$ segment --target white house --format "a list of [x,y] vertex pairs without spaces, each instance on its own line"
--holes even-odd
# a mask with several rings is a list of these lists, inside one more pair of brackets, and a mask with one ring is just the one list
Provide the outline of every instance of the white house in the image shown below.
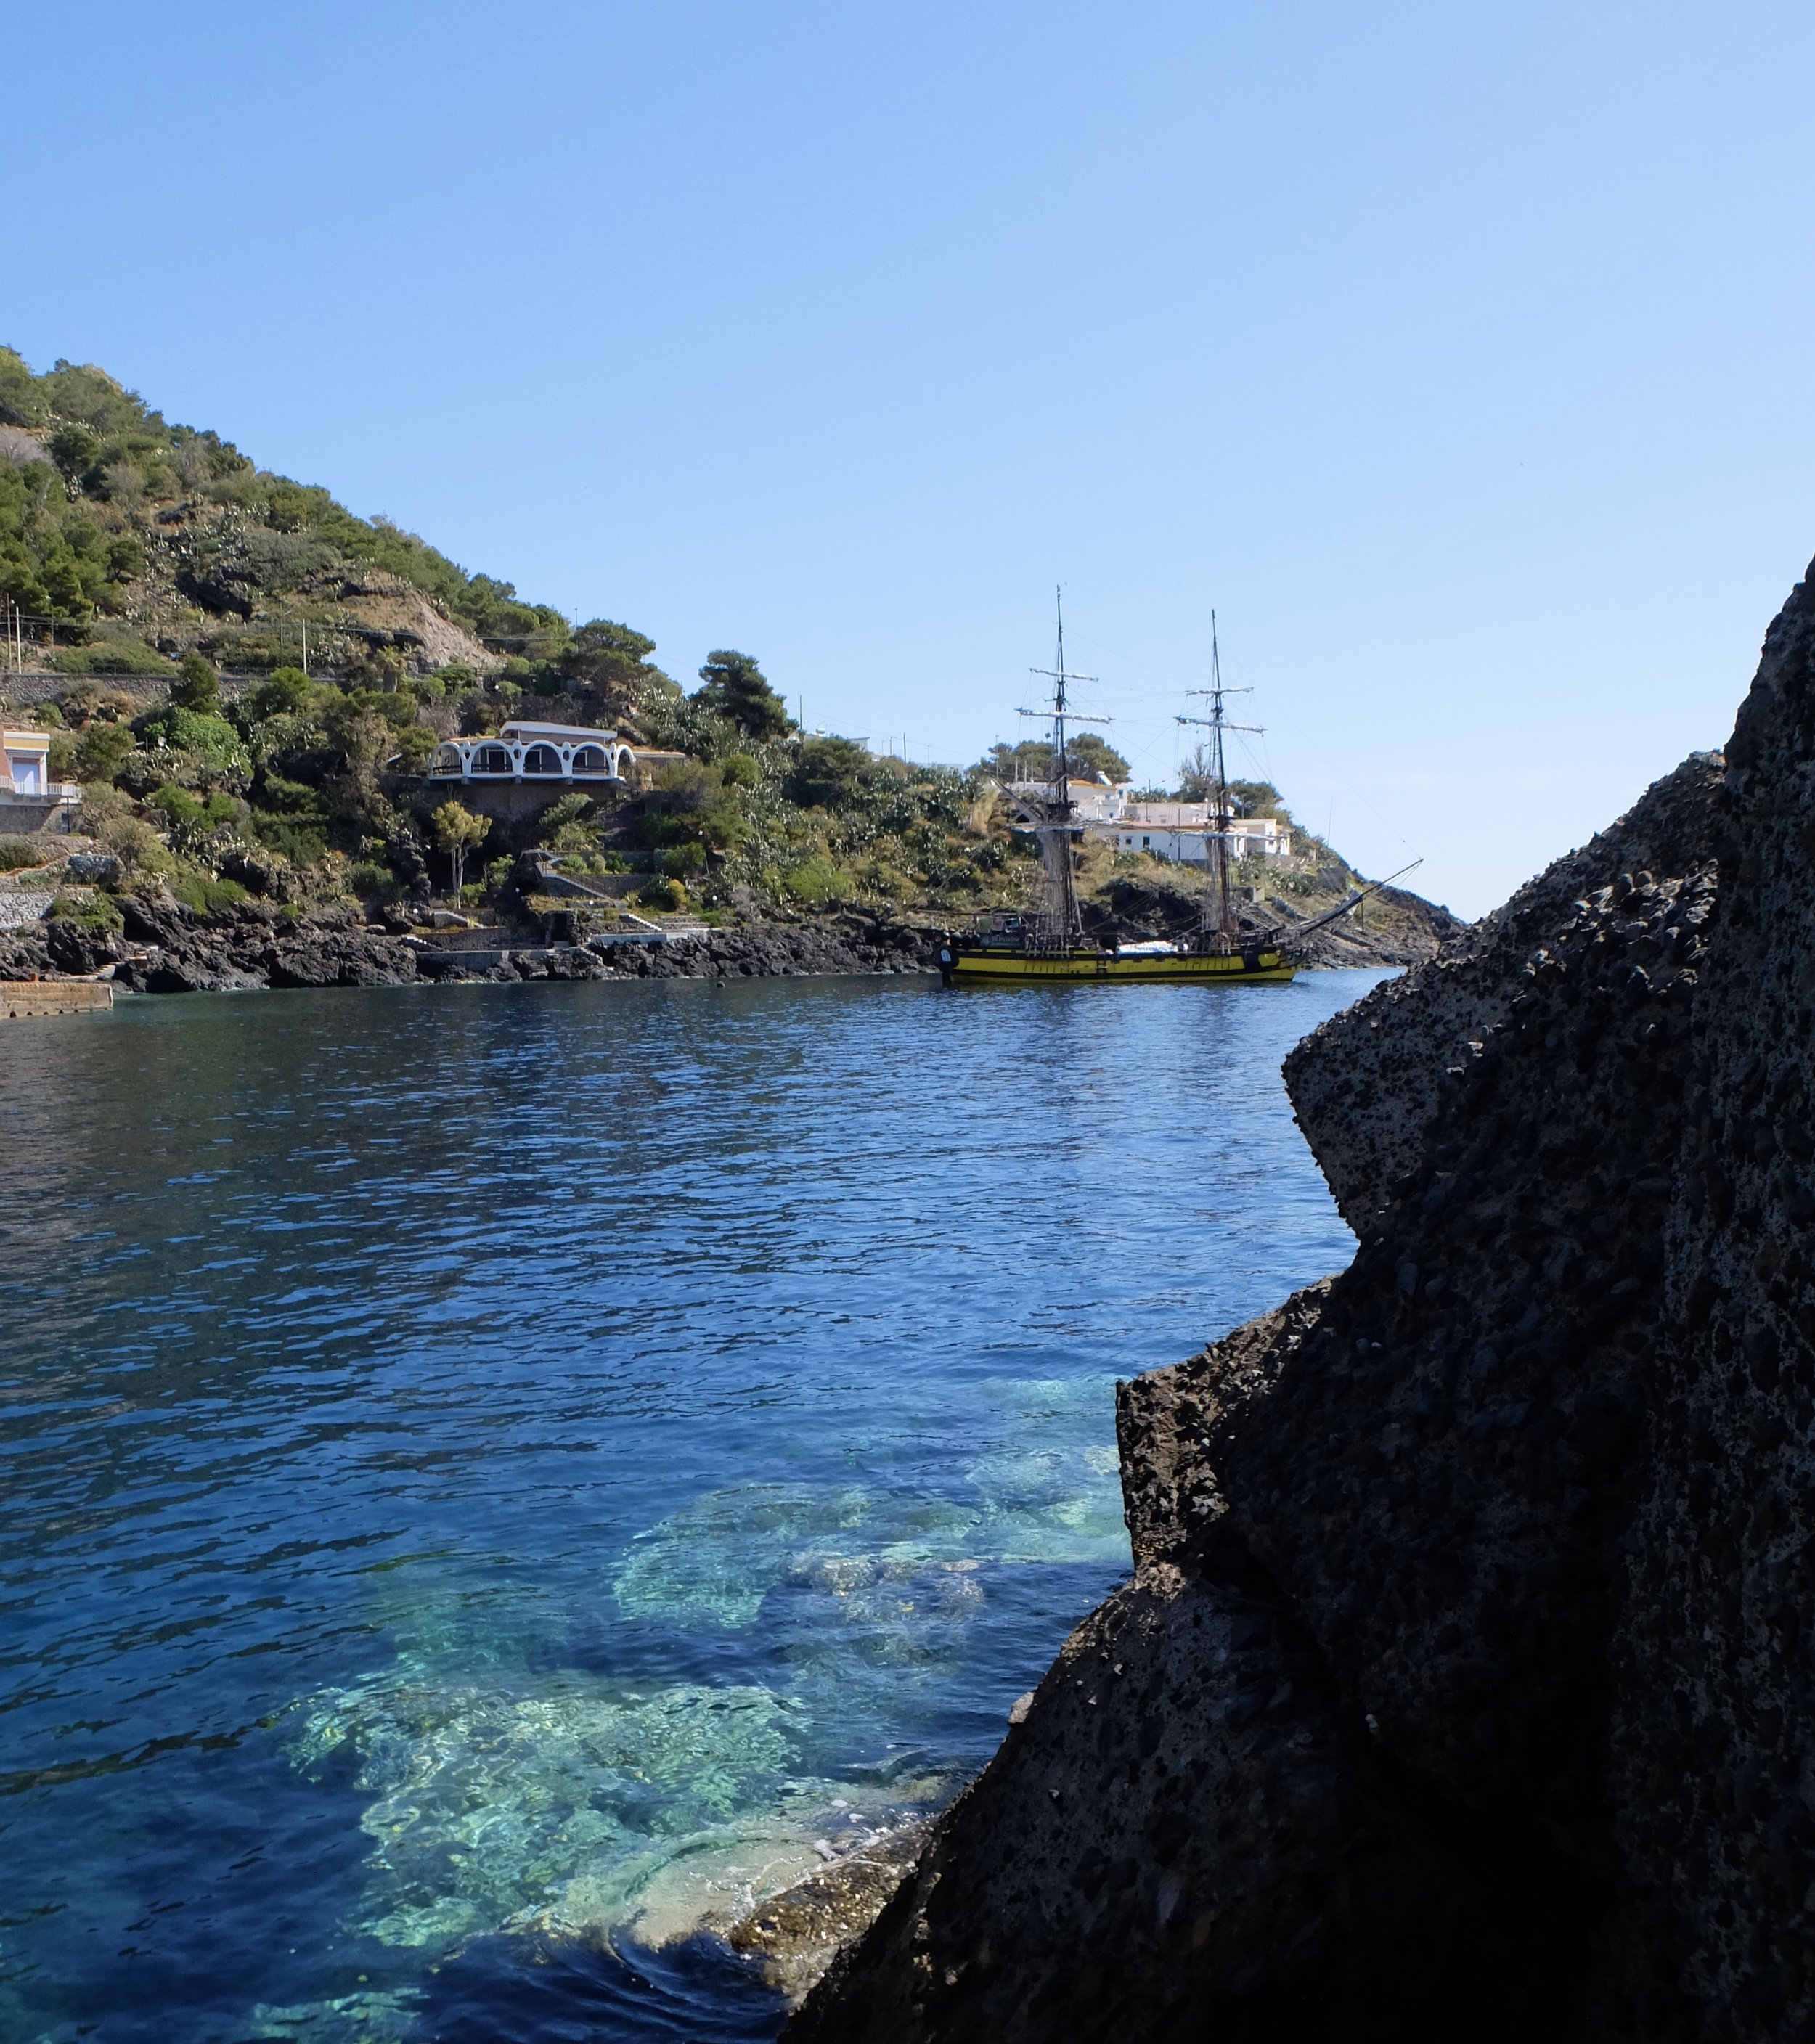
[[[1207,865],[1217,835],[1206,803],[1125,801],[1114,817],[1085,825],[1087,836],[1108,839],[1119,851],[1149,853],[1177,862]],[[1286,859],[1292,851],[1291,832],[1275,817],[1231,816],[1227,828],[1230,857]]]
[[80,801],[79,785],[52,781],[48,770],[51,736],[44,732],[0,728],[0,813],[8,808],[28,805],[46,816],[55,813],[55,805],[71,805]]
[[[1067,793],[1074,817],[1086,824],[1108,821],[1120,814],[1125,805],[1125,790],[1102,778],[1074,778],[1067,782]],[[1057,783],[1052,781],[1017,781],[1009,785],[1009,795],[1033,804],[1047,805],[1054,801]]]
[[426,769],[426,778],[464,782],[552,782],[620,787],[633,779],[636,755],[613,731],[514,720],[505,724],[498,736],[457,739],[442,742]]
[[[1072,813],[1087,837],[1109,841],[1121,851],[1147,852],[1182,863],[1207,864],[1213,837],[1208,803],[1132,799],[1126,788],[1099,778],[1070,780],[1066,789]],[[1228,827],[1231,857],[1285,859],[1291,855],[1291,830],[1273,817],[1232,816]],[[1050,804],[1056,792],[1056,783],[1032,781],[1012,782],[1007,792],[1032,804]]]

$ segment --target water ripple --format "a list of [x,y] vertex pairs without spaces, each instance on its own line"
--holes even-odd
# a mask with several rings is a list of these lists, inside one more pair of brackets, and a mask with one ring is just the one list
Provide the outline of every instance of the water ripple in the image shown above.
[[772,2036],[776,2004],[708,1934],[737,1900],[815,1864],[815,1842],[935,1806],[994,1749],[1009,1704],[1127,1564],[1113,1454],[1113,1379],[1177,1357],[1346,1258],[1349,1243],[1290,1121],[1277,1068],[1290,1043],[1370,982],[1325,974],[1279,989],[1056,989],[952,997],[909,982],[449,989],[125,1003],[111,1017],[11,1033],[0,1125],[7,1347],[1,1359],[0,1836],[10,1888],[0,1944],[0,2038],[139,2042]]

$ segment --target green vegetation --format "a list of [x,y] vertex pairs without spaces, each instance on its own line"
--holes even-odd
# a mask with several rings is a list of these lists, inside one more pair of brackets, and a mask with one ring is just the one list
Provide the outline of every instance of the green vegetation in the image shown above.
[[[1056,770],[1056,748],[1048,741],[1029,740],[1012,746],[1000,743],[992,747],[982,765],[993,777],[1003,782],[1051,780]],[[1086,731],[1071,734],[1067,742],[1068,763],[1073,777],[1088,779],[1100,774],[1114,784],[1125,783],[1130,771],[1126,759],[1098,734]]]
[[[556,855],[571,878],[625,874],[644,907],[721,916],[828,912],[852,905],[941,917],[1030,901],[1036,891],[1032,840],[1013,828],[997,784],[1051,775],[1052,750],[1040,740],[996,748],[975,768],[917,767],[840,736],[800,732],[756,658],[728,647],[709,654],[690,693],[656,665],[652,639],[608,618],[571,627],[554,608],[522,601],[510,583],[465,570],[383,517],[358,518],[325,491],[263,470],[217,433],[171,424],[98,369],[60,362],[41,376],[0,348],[0,591],[32,619],[33,658],[67,678],[60,701],[35,713],[55,736],[52,771],[82,782],[90,829],[121,862],[118,888],[167,889],[198,915],[228,913],[251,893],[296,907],[352,897],[368,905],[449,897],[506,917],[528,912],[526,847]],[[638,788],[595,797],[581,789],[494,816],[483,793],[422,778],[441,739],[493,732],[511,715],[618,730],[640,751],[670,754]],[[1074,771],[1125,781],[1127,764],[1105,740],[1086,732],[1074,742]],[[1157,862],[1113,858],[1098,847],[1086,861],[1092,886]],[[1283,813],[1271,787],[1236,788],[1248,813]]]
[[87,892],[77,894],[59,892],[53,899],[48,913],[51,920],[71,923],[98,935],[120,929],[124,920],[114,902],[103,892]]
[[[12,457],[0,461],[0,591],[32,617],[51,619],[83,638],[96,621],[128,613],[156,555],[176,600],[162,605],[178,636],[198,624],[247,657],[264,649],[255,625],[272,597],[294,598],[289,643],[298,647],[310,594],[328,574],[351,565],[394,577],[425,594],[474,638],[547,659],[567,651],[570,633],[558,610],[521,601],[510,582],[466,573],[432,547],[385,518],[357,518],[325,491],[262,470],[217,433],[171,424],[98,368],[61,361],[37,376],[14,351],[0,348],[0,422],[30,434],[39,458],[21,463],[17,434]],[[333,619],[325,617],[324,654],[333,652]]]
[[456,896],[463,891],[464,862],[467,851],[477,847],[489,834],[492,826],[487,818],[471,813],[457,802],[450,800],[440,805],[433,813],[430,820],[436,844],[450,855],[452,873],[452,889]]

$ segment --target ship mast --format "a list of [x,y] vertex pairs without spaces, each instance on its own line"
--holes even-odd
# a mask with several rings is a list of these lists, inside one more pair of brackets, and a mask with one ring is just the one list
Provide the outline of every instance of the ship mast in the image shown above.
[[1051,721],[1055,762],[1054,798],[1045,805],[1046,819],[1036,826],[1048,883],[1048,903],[1047,939],[1066,947],[1081,938],[1082,925],[1072,851],[1073,826],[1067,722],[1105,723],[1110,719],[1077,713],[1070,705],[1067,686],[1075,682],[1094,682],[1098,678],[1069,673],[1066,667],[1061,588],[1056,588],[1056,667],[1052,670],[1030,669],[1029,672],[1052,682],[1052,701],[1042,709],[1020,709],[1019,715]]
[[1221,683],[1215,611],[1211,612],[1213,632],[1211,687],[1188,694],[1208,699],[1211,713],[1208,717],[1178,717],[1178,723],[1209,729],[1212,779],[1208,807],[1210,884],[1205,905],[1206,928],[1225,943],[1233,943],[1240,934],[1229,890],[1229,848],[1232,834],[1224,743],[1225,730],[1261,735],[1263,728],[1235,725],[1227,720],[1224,703],[1229,694],[1252,693],[1249,689],[1229,690]]

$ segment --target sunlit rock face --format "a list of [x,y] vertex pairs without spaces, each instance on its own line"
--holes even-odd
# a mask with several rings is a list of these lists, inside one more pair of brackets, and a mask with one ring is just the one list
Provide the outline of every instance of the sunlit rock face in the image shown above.
[[1388,2038],[1779,2039],[1815,2034],[1815,1712],[1809,1643],[1815,1622],[1815,1289],[1807,1247],[1815,1191],[1815,606],[1800,586],[1773,628],[1728,756],[1700,755],[1440,955],[1317,1032],[1286,1067],[1299,1120],[1360,1243],[1352,1267],[1186,1363],[1124,1387],[1119,1419],[1136,1579],[1075,1634],[989,1770],[936,1829],[916,1873],[795,2019],[797,2039]]

